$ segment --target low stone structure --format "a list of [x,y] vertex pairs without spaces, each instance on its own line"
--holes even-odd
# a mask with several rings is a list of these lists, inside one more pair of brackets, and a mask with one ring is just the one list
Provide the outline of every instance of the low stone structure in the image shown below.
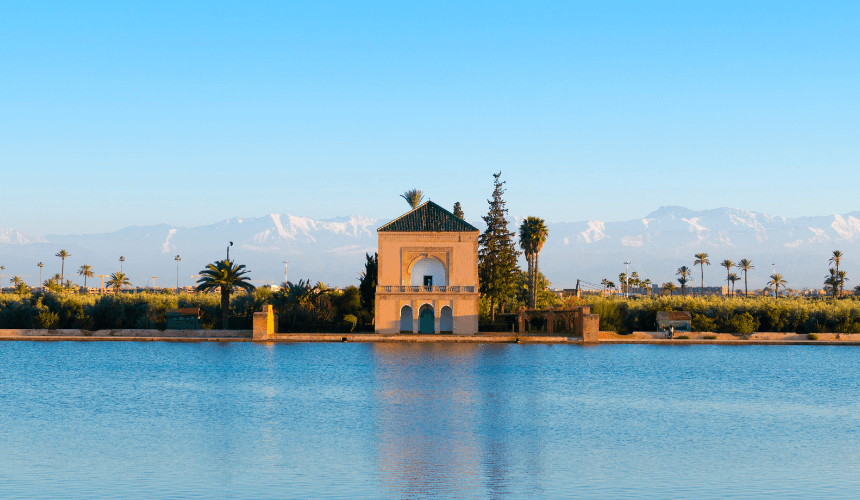
[[273,338],[277,331],[278,319],[278,315],[274,313],[273,305],[263,305],[261,312],[255,312],[253,315],[253,341],[264,341]]

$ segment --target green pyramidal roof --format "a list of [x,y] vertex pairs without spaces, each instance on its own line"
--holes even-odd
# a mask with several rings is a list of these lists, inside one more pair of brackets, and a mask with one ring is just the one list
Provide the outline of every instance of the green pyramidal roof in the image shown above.
[[400,217],[378,228],[378,232],[475,232],[479,230],[433,202],[429,201]]

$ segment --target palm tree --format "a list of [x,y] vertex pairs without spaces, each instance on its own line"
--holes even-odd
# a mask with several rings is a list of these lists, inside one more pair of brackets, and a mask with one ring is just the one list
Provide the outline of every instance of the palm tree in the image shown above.
[[662,284],[662,289],[672,295],[672,292],[677,289],[677,286],[673,284],[675,283],[669,282]]
[[65,258],[70,257],[70,254],[64,249],[61,250],[61,251],[54,255],[61,258],[62,260],[61,272],[61,276],[64,280],[64,262]]
[[703,276],[703,269],[704,265],[710,265],[708,258],[709,257],[707,253],[698,253],[693,256],[697,259],[694,262],[694,266],[699,265],[701,269],[701,274],[700,295],[703,296],[703,289],[704,285]]
[[[2,281],[2,271],[6,270],[5,266],[0,265],[0,281]],[[0,294],[2,294],[2,283],[0,283]]]
[[785,287],[786,281],[781,274],[776,273],[770,276],[771,280],[766,284],[775,286],[776,295],[775,295],[778,300],[778,291],[780,286]]
[[682,296],[685,295],[685,286],[688,281],[687,278],[691,273],[691,269],[686,266],[682,266],[677,270],[676,275],[682,276],[677,280],[681,284]]
[[125,258],[124,256],[120,256],[119,261],[121,265],[121,269],[120,272],[122,272],[122,268],[124,261],[125,263]]
[[742,271],[744,275],[745,289],[745,296],[748,296],[748,292],[747,279],[748,271],[754,269],[754,266],[751,260],[745,258],[740,260],[736,267]]
[[843,270],[842,271],[838,271],[836,274],[839,283],[840,291],[840,295],[844,295],[844,287],[845,281],[848,281],[847,275],[847,271]]
[[233,288],[241,288],[249,292],[253,291],[256,288],[250,283],[249,278],[245,276],[249,271],[245,270],[245,265],[235,265],[233,261],[225,259],[208,265],[204,270],[200,271],[200,275],[196,289],[198,291],[203,292],[220,288],[221,294],[222,329],[226,330],[229,329],[229,315],[230,295]]
[[839,290],[840,286],[838,274],[834,268],[830,268],[829,271],[830,272],[829,276],[825,276],[824,285],[825,291],[830,291],[831,295],[835,298]]
[[548,230],[543,219],[536,217],[529,216],[523,222],[520,227],[520,245],[526,256],[528,263],[528,299],[530,308],[536,308],[537,283],[539,254],[546,240],[548,234]]
[[178,266],[181,259],[180,255],[176,255],[175,259],[177,267],[177,284],[176,288],[177,290],[177,294],[179,291],[178,272]]
[[10,283],[14,285],[16,288],[21,283],[24,281],[18,276],[14,276],[11,280],[10,278]]
[[93,277],[95,275],[92,271],[92,267],[89,265],[83,265],[79,268],[78,273],[78,275],[83,276],[85,281],[84,284],[84,288],[88,287],[87,286],[86,284],[88,276],[89,277]]
[[646,292],[649,296],[651,292],[650,288],[652,283],[650,279],[646,279],[642,281],[641,282],[641,286],[643,287],[648,291]]
[[731,268],[735,266],[735,262],[729,259],[727,259],[720,263],[721,266],[726,268],[727,270],[727,288],[729,285],[729,279],[728,277],[730,273]]
[[44,266],[45,265],[41,262],[40,261],[37,265],[38,268],[39,266],[40,272],[39,279],[39,283],[42,283],[42,269]]
[[732,296],[736,295],[735,294],[734,292],[735,288],[735,283],[740,280],[740,277],[735,273],[731,273],[728,278],[731,283],[732,289]]
[[838,274],[839,270],[839,264],[843,257],[844,256],[842,252],[838,250],[832,251],[832,255],[828,262],[835,264],[835,269]]
[[119,271],[112,274],[106,285],[113,288],[115,293],[119,291],[123,286],[131,287],[131,284],[124,272]]
[[417,189],[411,189],[400,195],[400,196],[404,198],[413,210],[419,206],[423,198],[423,192]]

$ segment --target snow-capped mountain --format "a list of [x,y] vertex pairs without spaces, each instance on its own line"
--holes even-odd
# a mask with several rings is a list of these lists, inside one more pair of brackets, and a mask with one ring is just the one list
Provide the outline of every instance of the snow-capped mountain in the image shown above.
[[[574,287],[577,279],[598,284],[603,277],[615,281],[630,260],[630,270],[657,283],[675,279],[675,270],[682,265],[692,266],[695,252],[708,252],[712,265],[705,268],[705,286],[724,284],[726,271],[718,264],[725,259],[750,258],[757,268],[749,274],[750,288],[763,286],[774,265],[792,287],[819,287],[827,270],[831,251],[838,249],[846,255],[839,268],[848,270],[850,280],[860,260],[860,212],[820,217],[785,218],[725,208],[695,212],[681,207],[662,207],[641,219],[617,222],[595,221],[548,223],[550,234],[540,256],[540,267],[556,287]],[[60,271],[60,260],[53,255],[62,248],[72,254],[66,261],[66,277],[82,282],[73,272],[82,264],[91,264],[97,274],[108,274],[120,269],[119,256],[125,256],[123,268],[134,284],[148,285],[156,275],[156,286],[174,286],[177,274],[175,256],[180,254],[179,285],[192,285],[194,275],[208,263],[225,257],[229,240],[234,242],[230,256],[247,266],[257,284],[283,282],[284,260],[289,261],[289,280],[308,279],[344,286],[357,283],[358,273],[364,269],[365,253],[376,252],[376,229],[387,221],[358,216],[322,220],[278,214],[261,217],[234,218],[210,225],[186,229],[169,225],[135,226],[108,233],[82,235],[47,235],[40,239],[9,229],[0,231],[0,264],[7,266],[3,276],[29,275],[28,284],[38,281],[37,262],[44,261],[43,279]],[[692,274],[697,287],[700,279],[698,267]],[[512,231],[521,219],[511,217]]]

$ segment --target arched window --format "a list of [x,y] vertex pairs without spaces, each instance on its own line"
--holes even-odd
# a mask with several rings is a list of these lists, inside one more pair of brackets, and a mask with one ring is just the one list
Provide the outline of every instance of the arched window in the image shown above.
[[410,286],[447,286],[445,275],[446,274],[444,265],[438,259],[432,258],[423,258],[415,262],[412,267],[410,281]]

